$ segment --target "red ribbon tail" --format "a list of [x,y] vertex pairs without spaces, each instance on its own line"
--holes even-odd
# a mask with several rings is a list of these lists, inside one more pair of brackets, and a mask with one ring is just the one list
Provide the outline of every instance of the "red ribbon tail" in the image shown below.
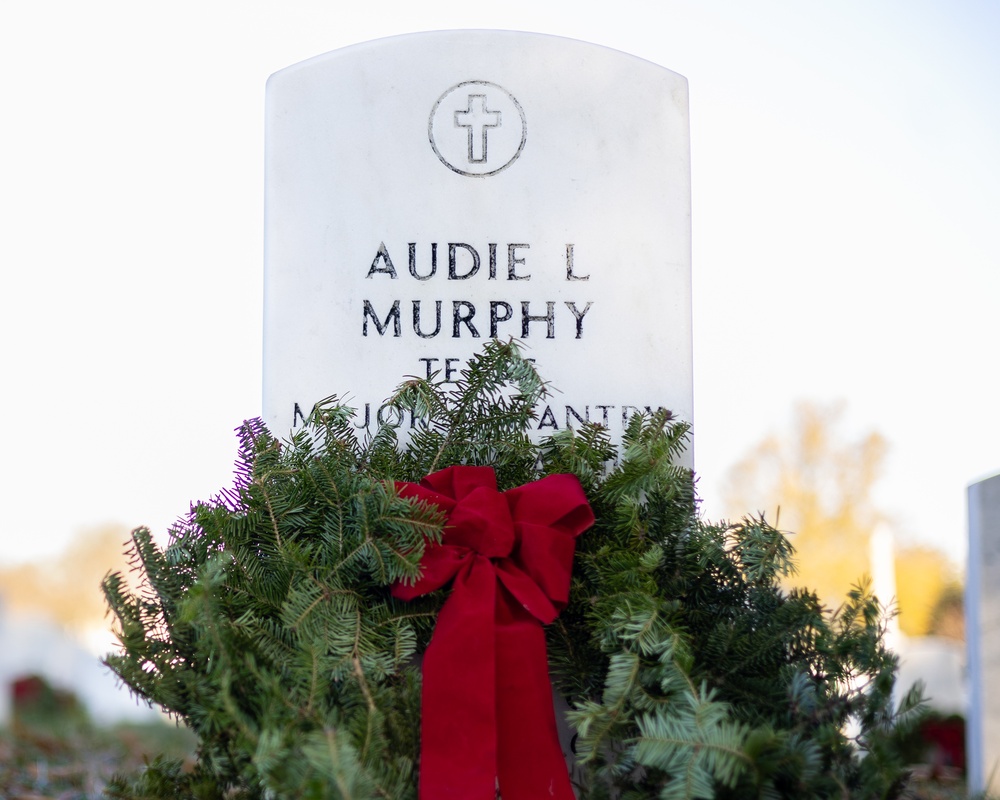
[[483,556],[473,556],[470,565],[459,572],[450,597],[441,610],[431,641],[424,654],[421,723],[421,751],[419,793],[421,800],[495,800],[497,767],[495,707],[495,614],[497,582],[493,565]]
[[504,588],[497,600],[496,653],[498,756],[498,771],[500,791],[504,800],[574,800],[565,757],[560,747],[547,664],[547,654],[544,629]]

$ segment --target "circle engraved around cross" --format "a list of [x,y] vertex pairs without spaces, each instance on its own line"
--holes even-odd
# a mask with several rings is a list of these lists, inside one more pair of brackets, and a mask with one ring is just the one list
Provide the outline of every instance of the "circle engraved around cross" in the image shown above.
[[519,156],[525,145],[527,129],[525,114],[519,103],[510,92],[497,84],[487,81],[471,80],[459,83],[449,88],[438,98],[431,111],[428,123],[428,134],[431,146],[442,163],[457,174],[473,177],[484,177],[496,174],[510,166]]

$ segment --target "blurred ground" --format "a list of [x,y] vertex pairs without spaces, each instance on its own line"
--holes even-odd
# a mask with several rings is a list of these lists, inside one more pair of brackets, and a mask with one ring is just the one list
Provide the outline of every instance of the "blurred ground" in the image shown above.
[[95,800],[102,797],[107,783],[115,773],[136,774],[160,752],[175,758],[187,758],[193,753],[194,739],[188,731],[165,724],[154,724],[123,725],[112,728],[62,731],[25,728],[0,731],[0,797],[4,800],[35,800],[39,798],[57,798],[61,800]]
[[[121,725],[112,728],[92,729],[63,721],[58,727],[48,724],[20,724],[9,730],[0,731],[0,800],[37,800],[41,798],[56,798],[60,800],[96,800],[101,797],[108,781],[116,773],[136,774],[158,754],[162,753],[171,758],[191,759],[196,741],[188,731],[165,724]],[[960,770],[917,764],[908,797],[912,800],[959,800],[968,796]]]

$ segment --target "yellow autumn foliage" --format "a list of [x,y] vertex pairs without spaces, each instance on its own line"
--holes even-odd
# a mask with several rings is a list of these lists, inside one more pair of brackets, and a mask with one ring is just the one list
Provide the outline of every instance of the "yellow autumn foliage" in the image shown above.
[[59,557],[0,568],[0,595],[5,613],[44,615],[70,630],[83,631],[111,624],[106,620],[107,610],[100,582],[110,569],[129,574],[129,568],[124,555],[124,544],[130,532],[122,526],[108,525],[81,532]]
[[[843,405],[797,404],[790,432],[766,437],[732,468],[724,485],[723,498],[728,514],[735,517],[763,511],[771,523],[788,532],[797,553],[798,573],[788,580],[788,587],[797,586],[813,589],[828,606],[838,607],[852,586],[873,573],[870,562],[870,538],[878,523],[892,523],[874,504],[873,489],[882,472],[887,448],[884,438],[875,431],[850,441],[841,433]],[[900,628],[907,636],[931,633],[932,613],[940,598],[960,580],[956,569],[940,551],[928,546],[902,546],[896,541],[896,598]],[[888,603],[892,598],[879,598]]]

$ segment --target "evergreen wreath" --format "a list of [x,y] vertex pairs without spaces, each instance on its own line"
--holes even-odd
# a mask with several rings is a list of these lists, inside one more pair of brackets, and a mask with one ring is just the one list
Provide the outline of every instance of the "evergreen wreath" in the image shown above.
[[549,391],[517,344],[492,341],[469,362],[458,381],[408,380],[390,401],[404,427],[383,426],[359,442],[350,409],[333,397],[319,404],[289,442],[278,441],[258,419],[241,426],[235,485],[173,525],[168,546],[160,549],[144,527],[133,532],[130,552],[143,587],[132,594],[120,574],[110,574],[102,584],[122,647],[105,662],[138,697],[165,710],[196,733],[200,742],[194,767],[159,758],[139,776],[118,776],[106,790],[111,798],[417,798],[421,674],[417,659],[426,647],[448,588],[405,603],[390,595],[393,583],[417,579],[426,543],[440,541],[444,517],[437,508],[398,496],[393,481],[414,481],[450,465],[492,465],[501,491],[559,472],[578,476],[597,521],[577,542],[569,605],[545,631],[553,686],[568,701],[575,740],[574,788],[580,799],[901,797],[907,777],[892,743],[892,727],[914,719],[920,704],[918,690],[892,702],[897,659],[884,645],[885,611],[864,586],[857,586],[838,610],[825,609],[813,592],[781,590],[778,580],[794,570],[792,544],[759,515],[735,524],[705,522],[698,514],[694,475],[676,464],[690,428],[664,411],[631,417],[619,452],[598,424],[558,432],[537,445],[527,436],[533,409]]

